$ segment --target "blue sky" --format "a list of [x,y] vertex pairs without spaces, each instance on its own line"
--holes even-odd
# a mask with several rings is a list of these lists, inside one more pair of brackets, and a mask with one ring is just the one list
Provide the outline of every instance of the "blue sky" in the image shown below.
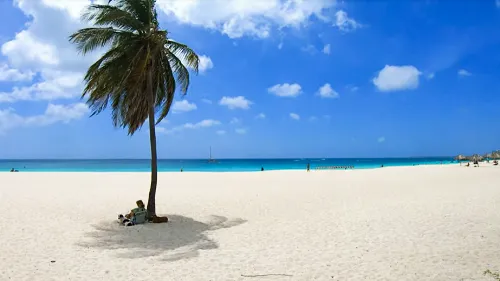
[[[249,1],[212,0],[201,2],[174,0],[157,0],[161,26],[169,30],[171,37],[191,46],[202,58],[201,74],[191,76],[191,85],[186,97],[178,96],[172,112],[157,128],[158,154],[160,158],[205,158],[211,145],[215,158],[278,157],[383,157],[448,155],[489,152],[500,148],[499,110],[500,100],[500,4],[495,1],[378,1],[286,0]],[[77,16],[90,1],[17,0],[1,1],[0,50],[0,158],[149,158],[149,136],[145,128],[130,138],[125,130],[113,128],[109,111],[91,119],[81,97],[82,76],[88,66],[99,54],[82,58],[67,41],[68,34],[84,26]]]

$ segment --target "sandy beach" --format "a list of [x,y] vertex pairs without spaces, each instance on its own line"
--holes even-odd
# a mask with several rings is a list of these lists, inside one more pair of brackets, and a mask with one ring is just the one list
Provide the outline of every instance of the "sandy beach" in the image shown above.
[[0,280],[294,280],[494,280],[482,275],[485,270],[500,271],[500,168],[488,165],[478,168],[443,165],[344,171],[279,171],[244,173],[160,173],[157,197],[157,213],[170,216],[169,224],[148,224],[130,227],[119,226],[116,221],[117,214],[129,211],[137,199],[147,200],[150,173],[0,173],[0,203],[2,207],[1,234]]

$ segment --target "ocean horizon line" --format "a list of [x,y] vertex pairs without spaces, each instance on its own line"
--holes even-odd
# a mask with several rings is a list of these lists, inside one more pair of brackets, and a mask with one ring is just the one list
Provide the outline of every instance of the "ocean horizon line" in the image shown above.
[[[211,158],[217,160],[310,160],[326,159],[335,160],[348,160],[371,159],[430,159],[428,158],[434,159],[449,158],[453,158],[456,156],[399,156],[395,157],[277,157],[273,158],[269,157],[260,157],[238,158]],[[149,161],[152,159],[146,158],[0,158],[0,161],[50,161],[54,160],[69,161],[75,160],[75,161],[98,160],[138,160]],[[209,160],[209,158],[158,158],[158,160],[196,160],[198,161]]]

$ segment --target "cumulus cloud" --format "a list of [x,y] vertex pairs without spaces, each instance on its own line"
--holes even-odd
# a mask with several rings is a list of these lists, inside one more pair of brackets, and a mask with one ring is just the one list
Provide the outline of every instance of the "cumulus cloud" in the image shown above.
[[241,122],[241,120],[235,117],[234,117],[230,120],[230,124],[237,124]]
[[238,134],[245,134],[247,133],[247,129],[241,128],[237,128],[239,129],[235,129],[235,132]]
[[372,80],[373,84],[381,91],[385,92],[394,91],[416,89],[419,85],[419,77],[422,73],[415,67],[410,65],[406,66],[396,66],[386,65],[383,69],[379,71],[378,75]]
[[43,71],[41,75],[43,81],[35,83],[30,86],[22,87],[15,87],[9,92],[0,92],[0,103],[4,102],[29,101],[46,100],[69,99],[81,95],[81,85],[83,75],[79,73],[50,70],[47,69]]
[[31,71],[27,70],[29,71],[24,72],[18,69],[10,68],[7,64],[3,63],[0,63],[0,81],[12,81],[16,82],[19,81],[30,81],[32,80],[35,73]]
[[328,82],[321,87],[319,89],[317,93],[321,98],[339,98],[339,96],[338,92],[337,92],[331,88],[331,86]]
[[322,52],[325,54],[329,55],[331,51],[331,46],[330,44],[326,44],[323,49]]
[[255,116],[257,117],[254,118],[259,119],[265,119],[266,117],[267,116],[263,113],[261,113]]
[[302,89],[300,85],[296,83],[292,84],[286,83],[282,84],[277,84],[269,88],[268,87],[268,92],[279,97],[296,97],[302,93]]
[[173,113],[189,112],[190,111],[196,110],[197,108],[196,104],[192,103],[190,103],[186,100],[181,100],[183,101],[175,101],[173,105],[172,104],[172,109]]
[[204,98],[201,100],[203,103],[210,104],[214,103],[210,100],[205,98]]
[[341,10],[340,10],[335,13],[335,21],[334,26],[335,26],[340,30],[344,32],[350,32],[362,27],[362,25],[354,20],[354,19],[348,17],[348,15],[345,11]]
[[[8,61],[9,69],[7,69],[8,79],[22,81],[29,81],[36,75],[41,78],[31,85],[20,87],[15,87],[8,91],[0,93],[0,102],[11,102],[31,100],[43,100],[70,99],[80,95],[83,73],[90,64],[99,56],[99,52],[83,57],[78,55],[75,47],[68,42],[68,35],[86,25],[80,21],[80,12],[92,1],[88,0],[71,1],[49,0],[24,0],[20,1],[14,1],[14,5],[22,11],[28,18],[24,29],[17,33],[13,39],[4,43],[0,49],[2,54]],[[99,3],[104,3],[105,0],[93,1]],[[5,72],[4,65],[1,72]]]
[[221,122],[217,120],[211,119],[206,119],[196,123],[185,123],[185,124],[168,129],[163,130],[163,133],[169,134],[182,131],[185,130],[194,130],[198,129],[211,127],[216,126],[221,124]]
[[226,133],[226,131],[224,130],[218,130],[217,129],[216,134],[221,135],[225,135]]
[[335,6],[335,1],[329,0],[316,0],[312,1],[294,0],[271,0],[261,1],[231,0],[190,1],[184,0],[158,0],[157,2],[159,9],[179,22],[210,29],[217,30],[231,38],[239,38],[245,36],[250,36],[260,38],[265,38],[270,36],[273,28],[292,27],[301,27],[308,23],[313,16],[323,21],[328,20],[324,12]]
[[296,120],[300,120],[300,116],[298,114],[294,113],[290,113],[289,115],[291,119]]
[[462,77],[469,76],[473,75],[468,71],[464,69],[460,69],[458,72],[458,75]]
[[200,55],[202,56],[199,56],[199,71],[200,73],[204,73],[208,70],[213,68],[214,66],[214,65],[210,57],[204,55]]
[[230,110],[237,109],[249,109],[252,103],[252,102],[248,100],[243,96],[231,97],[229,97],[223,96],[219,102],[220,105],[227,106]]
[[380,137],[376,140],[380,143],[385,142],[386,138],[385,140],[385,137]]
[[40,115],[28,116],[22,116],[16,113],[14,109],[10,108],[0,110],[0,132],[2,132],[19,127],[38,126],[44,126],[60,122],[64,123],[68,123],[74,120],[80,119],[90,112],[86,104],[82,103],[78,103],[67,105],[63,105],[51,104],[49,103],[44,113]]

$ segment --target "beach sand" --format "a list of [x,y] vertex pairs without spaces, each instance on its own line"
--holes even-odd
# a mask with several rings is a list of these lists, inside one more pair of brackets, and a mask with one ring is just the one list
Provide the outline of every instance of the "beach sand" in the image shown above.
[[0,225],[0,280],[252,280],[492,280],[482,275],[485,270],[500,271],[500,168],[485,165],[479,168],[466,168],[455,165],[406,167],[345,171],[277,171],[246,173],[160,173],[157,196],[157,213],[168,215],[172,220],[167,224],[148,224],[131,227],[119,226],[116,221],[117,214],[130,210],[139,198],[146,202],[149,188],[149,173],[0,173],[0,203],[2,210]]

